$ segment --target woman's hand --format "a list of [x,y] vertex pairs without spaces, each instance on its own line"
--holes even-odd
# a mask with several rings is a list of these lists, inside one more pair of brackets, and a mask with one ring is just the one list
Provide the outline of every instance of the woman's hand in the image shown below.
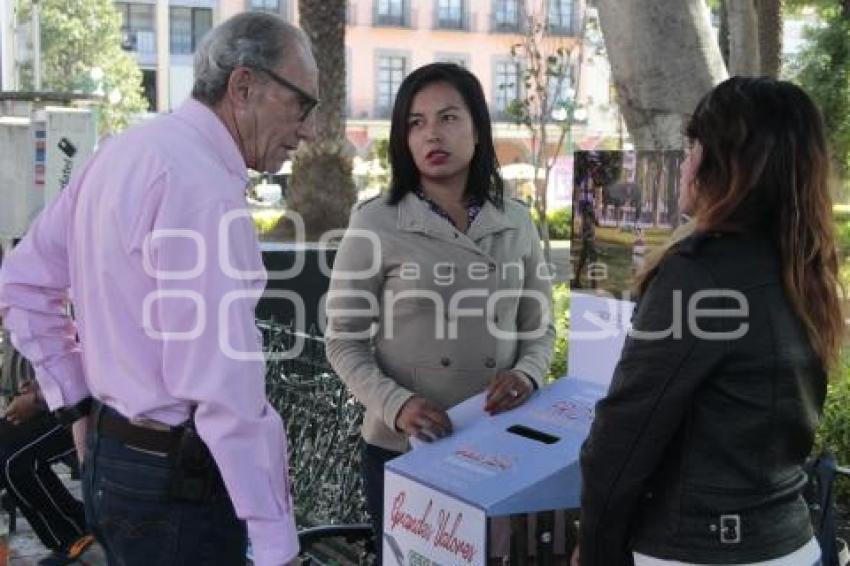
[[517,370],[500,370],[488,388],[484,410],[493,415],[515,408],[525,402],[530,396],[533,391],[531,378]]
[[414,436],[423,441],[430,442],[449,435],[452,431],[452,424],[446,412],[426,398],[419,396],[413,396],[405,402],[396,418],[396,428],[410,436]]

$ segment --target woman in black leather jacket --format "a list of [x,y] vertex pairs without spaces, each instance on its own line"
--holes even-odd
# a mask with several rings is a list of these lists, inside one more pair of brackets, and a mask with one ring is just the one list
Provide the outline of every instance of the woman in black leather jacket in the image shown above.
[[582,450],[583,487],[579,552],[573,559],[582,566],[717,564],[758,564],[808,566],[818,563],[820,554],[800,492],[806,481],[801,465],[811,450],[826,391],[827,372],[837,357],[843,329],[831,204],[828,188],[829,164],[822,119],[806,93],[790,83],[766,79],[732,78],[715,88],[699,104],[686,130],[692,147],[683,165],[680,209],[693,217],[638,280],[639,304],[607,397],[597,405],[595,421]]

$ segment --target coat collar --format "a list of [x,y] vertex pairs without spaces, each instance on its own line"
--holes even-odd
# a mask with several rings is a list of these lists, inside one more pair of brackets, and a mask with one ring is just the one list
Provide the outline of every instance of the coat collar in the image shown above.
[[485,202],[480,212],[466,234],[461,233],[448,222],[429,209],[428,205],[412,193],[408,193],[398,204],[398,229],[402,231],[422,233],[451,242],[460,244],[465,243],[472,244],[487,236],[505,230],[519,228],[509,221],[505,212],[496,208],[489,200]]

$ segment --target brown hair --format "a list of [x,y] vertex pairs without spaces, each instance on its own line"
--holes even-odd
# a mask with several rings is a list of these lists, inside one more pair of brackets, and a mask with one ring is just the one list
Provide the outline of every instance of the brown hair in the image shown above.
[[694,176],[694,219],[676,231],[669,245],[648,260],[646,268],[636,279],[637,292],[644,291],[657,270],[658,265],[677,243],[692,233],[730,228],[762,231],[778,242],[783,283],[792,306],[806,329],[813,348],[827,369],[837,361],[845,331],[840,298],[843,290],[838,277],[838,260],[829,186],[830,164],[822,117],[807,94],[793,83],[765,78],[734,77],[718,85],[701,100],[687,126],[686,137],[702,146],[702,157]]

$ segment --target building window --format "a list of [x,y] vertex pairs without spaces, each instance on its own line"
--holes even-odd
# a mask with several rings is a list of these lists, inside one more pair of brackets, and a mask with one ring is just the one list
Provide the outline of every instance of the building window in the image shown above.
[[406,4],[405,0],[376,0],[375,25],[382,26],[396,26],[405,27],[407,24],[406,11]]
[[573,28],[572,24],[573,18],[573,0],[548,0],[549,6],[547,21],[549,33],[555,35],[573,35]]
[[155,17],[155,6],[151,4],[115,3],[116,7],[121,17],[122,47],[128,51],[132,51],[142,54],[156,54]]
[[548,77],[548,111],[551,113],[560,108],[564,108],[575,104],[575,92],[573,89],[573,82],[571,69],[566,72],[565,77],[551,76]]
[[174,7],[170,9],[170,49],[172,54],[192,54],[197,47],[201,39],[212,26],[212,10],[205,8],[195,8]]
[[453,63],[463,68],[469,68],[469,55],[461,53],[437,53],[435,56],[435,61],[438,62]]
[[464,29],[464,4],[463,0],[437,0],[437,10],[436,27],[442,29]]
[[249,10],[271,12],[279,15],[281,12],[280,0],[249,0]]
[[506,117],[508,108],[513,101],[520,99],[521,95],[521,85],[522,77],[519,63],[511,61],[504,61],[496,63],[495,74],[495,95],[494,114],[499,117]]
[[377,76],[376,112],[379,117],[386,117],[390,115],[396,94],[402,81],[405,77],[407,64],[405,56],[400,55],[383,55],[378,57]]
[[522,26],[522,20],[524,17],[521,0],[494,0],[493,5],[493,31],[500,32],[519,32]]

